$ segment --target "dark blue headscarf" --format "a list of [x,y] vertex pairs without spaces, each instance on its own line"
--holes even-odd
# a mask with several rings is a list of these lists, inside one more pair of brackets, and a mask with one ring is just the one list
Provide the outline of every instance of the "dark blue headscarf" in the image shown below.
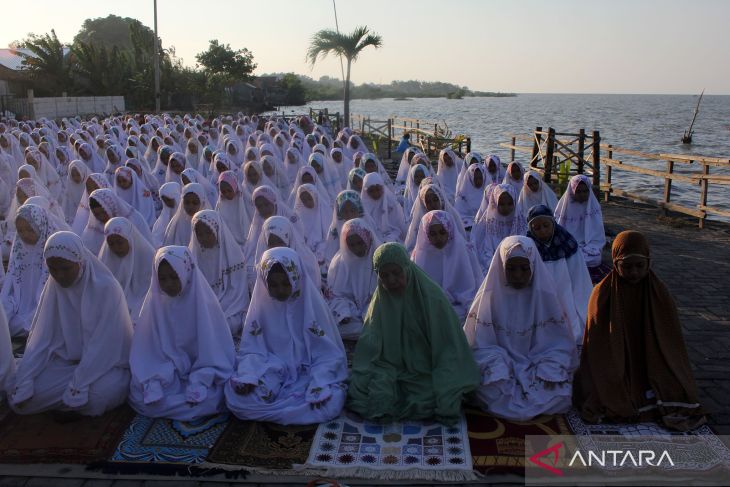
[[578,244],[574,237],[563,227],[558,224],[555,220],[552,212],[546,205],[537,205],[529,209],[528,216],[528,223],[538,217],[550,217],[553,221],[554,227],[554,231],[550,240],[546,243],[541,241],[528,229],[527,236],[533,239],[544,263],[545,262],[569,258],[577,252],[579,248]]

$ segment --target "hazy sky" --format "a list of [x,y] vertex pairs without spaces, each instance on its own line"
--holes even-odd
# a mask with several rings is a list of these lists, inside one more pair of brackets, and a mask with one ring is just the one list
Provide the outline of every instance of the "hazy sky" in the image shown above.
[[[352,80],[356,83],[414,79],[451,82],[484,91],[585,93],[696,93],[705,87],[708,94],[730,94],[730,1],[720,0],[541,0],[337,0],[340,30],[348,31],[363,23],[383,37],[384,46],[379,50],[368,49],[353,67]],[[334,57],[310,69],[304,57],[312,33],[323,28],[335,28],[332,0],[158,0],[158,30],[164,46],[173,45],[186,64],[195,65],[195,54],[206,49],[210,39],[218,39],[234,47],[251,49],[258,64],[257,73],[292,71],[317,78],[323,75],[340,77],[340,64]],[[153,0],[74,0],[66,3],[55,0],[33,0],[31,9],[28,2],[3,1],[3,19],[0,31],[0,47],[25,37],[29,32],[44,33],[54,28],[62,41],[70,42],[86,18],[104,17],[109,14],[135,18],[153,27]]]

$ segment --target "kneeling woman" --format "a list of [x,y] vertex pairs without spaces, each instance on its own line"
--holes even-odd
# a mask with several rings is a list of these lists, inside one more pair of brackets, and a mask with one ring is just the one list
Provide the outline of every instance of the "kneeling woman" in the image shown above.
[[132,324],[122,288],[108,269],[86,249],[80,238],[72,232],[64,231],[53,234],[45,244],[44,255],[50,276],[43,291],[34,319],[24,355],[18,365],[15,386],[9,399],[10,407],[19,414],[32,414],[49,410],[73,411],[85,415],[96,416],[125,402],[128,393],[129,375],[128,361],[132,331]]
[[416,265],[409,260],[406,249],[398,243],[386,243],[378,248],[373,257],[373,266],[378,274],[379,282],[369,308],[364,327],[355,351],[347,407],[368,419],[379,421],[414,420],[432,418],[446,424],[455,424],[460,418],[463,395],[476,389],[479,379],[478,370],[459,323],[458,318],[443,291]]
[[675,303],[666,287],[650,268],[650,249],[646,237],[637,231],[624,231],[616,237],[612,246],[613,270],[594,289],[589,302],[587,325],[579,370],[575,378],[574,404],[579,409],[584,420],[591,423],[612,422],[656,421],[668,428],[681,431],[687,431],[705,422],[688,357]]
[[331,313],[318,288],[305,272],[300,258],[294,250],[282,246],[265,251],[257,268],[258,272],[237,358],[237,370],[226,386],[225,393],[228,407],[238,418],[273,422],[281,424],[312,424],[327,421],[339,415],[345,400],[345,381],[347,377],[347,363],[344,348]]
[[564,412],[570,407],[572,374],[577,365],[577,354],[574,338],[561,300],[555,290],[555,283],[541,259],[533,241],[529,237],[511,236],[504,239],[498,248],[486,277],[476,296],[468,315],[464,329],[481,371],[481,383],[477,395],[484,409],[495,416],[522,421],[529,420],[541,414],[552,414]]
[[233,370],[235,354],[232,336],[222,309],[215,294],[196,265],[189,249],[178,246],[168,246],[158,250],[154,259],[154,275],[136,326],[131,348],[130,365],[132,373],[129,402],[136,411],[147,416],[168,418],[187,421],[218,413],[223,410],[223,385],[229,378]]

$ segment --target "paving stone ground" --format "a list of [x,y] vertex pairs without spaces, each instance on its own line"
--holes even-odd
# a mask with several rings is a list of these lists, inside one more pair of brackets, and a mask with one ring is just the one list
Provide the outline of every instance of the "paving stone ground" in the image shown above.
[[[700,392],[700,400],[711,413],[709,423],[718,434],[730,434],[730,224],[710,222],[707,228],[699,230],[696,220],[678,217],[665,217],[657,209],[635,204],[624,200],[616,199],[603,205],[604,217],[607,233],[614,235],[623,230],[632,229],[643,231],[649,237],[652,253],[652,267],[674,295],[684,330],[689,355]],[[234,483],[176,479],[156,480],[114,480],[24,477],[0,477],[0,486],[29,487],[232,487]],[[246,482],[250,485],[280,487],[306,484],[273,478],[266,482]],[[361,482],[350,482],[351,486],[365,483]]]

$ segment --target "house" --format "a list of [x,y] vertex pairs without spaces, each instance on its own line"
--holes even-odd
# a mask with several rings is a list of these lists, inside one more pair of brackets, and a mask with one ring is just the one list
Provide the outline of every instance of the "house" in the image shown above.
[[22,68],[22,62],[24,58],[21,53],[32,55],[31,51],[27,49],[0,48],[0,95],[6,95],[25,96],[27,89],[32,86],[26,72]]

